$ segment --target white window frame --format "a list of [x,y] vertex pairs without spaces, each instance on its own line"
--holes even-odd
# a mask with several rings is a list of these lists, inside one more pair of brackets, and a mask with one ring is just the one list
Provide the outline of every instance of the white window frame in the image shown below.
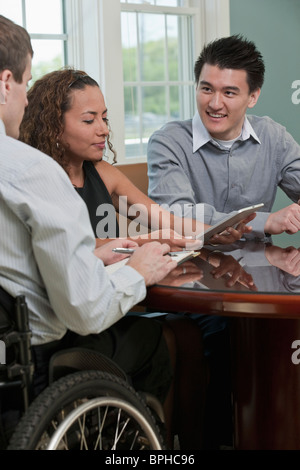
[[[123,83],[121,24],[121,10],[134,11],[138,10],[151,11],[151,5],[133,5],[122,3],[118,0],[66,0],[66,25],[68,37],[68,63],[79,69],[84,70],[98,81],[104,94],[105,100],[108,107],[109,118],[112,130],[112,141],[118,156],[118,164],[129,163],[125,158],[124,100]],[[182,11],[193,11],[195,15],[194,39],[195,61],[204,43],[216,38],[230,35],[229,0],[189,0],[186,7],[178,7]],[[132,158],[130,163],[145,162],[145,158]]]
[[[48,40],[46,41],[56,40],[61,41],[62,45],[62,50],[63,54],[61,58],[63,63],[67,60],[66,53],[68,37],[67,33],[64,30],[60,33],[50,33],[52,32],[44,33],[32,33],[28,28],[27,24],[28,16],[28,12],[29,8],[28,7],[27,0],[19,0],[19,8],[15,8],[19,12],[20,10],[20,18],[10,17],[14,22],[19,20],[19,24],[29,31],[31,40]],[[62,0],[62,15],[63,23],[65,19],[64,14],[65,8],[64,8],[66,0]],[[1,2],[3,5],[4,1],[0,1],[0,14],[4,14],[1,10]],[[47,58],[46,56],[45,61],[46,63]]]

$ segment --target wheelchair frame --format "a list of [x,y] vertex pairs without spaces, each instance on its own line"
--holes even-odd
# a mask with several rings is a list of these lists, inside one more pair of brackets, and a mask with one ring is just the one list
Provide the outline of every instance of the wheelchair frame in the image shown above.
[[[31,392],[34,370],[34,365],[32,361],[28,312],[25,296],[12,297],[0,287],[0,339],[5,342],[7,350],[7,364],[0,365],[0,401],[2,402],[2,391],[16,389],[21,392],[21,415],[11,436],[6,437],[1,414],[0,428],[2,439],[2,448],[11,450],[39,449],[43,450],[54,449],[81,450],[85,449],[102,450],[159,450],[165,448],[161,432],[164,426],[164,418],[161,405],[157,399],[151,395],[139,393],[133,389],[125,373],[113,361],[99,353],[79,348],[60,351],[51,358],[49,369],[50,385],[39,395],[32,400]],[[4,407],[5,411],[9,413],[9,408]],[[2,412],[5,404],[1,403]]]

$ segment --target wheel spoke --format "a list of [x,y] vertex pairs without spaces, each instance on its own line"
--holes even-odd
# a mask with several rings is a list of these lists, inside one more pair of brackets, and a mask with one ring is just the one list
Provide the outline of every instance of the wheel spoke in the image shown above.
[[118,377],[99,371],[84,371],[68,375],[58,380],[48,387],[31,405],[17,428],[9,446],[11,450],[22,449],[59,450],[132,450],[161,449],[160,435],[149,410],[137,393],[131,388],[129,384]]

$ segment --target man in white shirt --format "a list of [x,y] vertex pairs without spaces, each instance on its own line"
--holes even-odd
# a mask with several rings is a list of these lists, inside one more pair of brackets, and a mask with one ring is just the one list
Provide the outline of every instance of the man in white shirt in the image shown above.
[[21,294],[26,296],[29,309],[29,319],[37,378],[46,377],[48,360],[54,350],[72,346],[91,346],[113,359],[131,376],[135,387],[155,394],[163,402],[170,386],[172,374],[169,355],[162,333],[160,324],[152,320],[135,317],[124,317],[128,311],[145,297],[146,287],[161,280],[176,266],[176,261],[165,255],[169,249],[169,245],[152,242],[135,250],[127,265],[112,274],[106,272],[104,265],[120,260],[125,256],[111,252],[113,247],[135,246],[135,243],[119,239],[95,250],[95,241],[86,205],[74,189],[67,175],[57,163],[39,151],[18,141],[19,128],[27,102],[26,87],[31,77],[31,64],[33,53],[28,33],[22,28],[0,15],[0,222],[1,230],[0,253],[0,284],[12,297]]

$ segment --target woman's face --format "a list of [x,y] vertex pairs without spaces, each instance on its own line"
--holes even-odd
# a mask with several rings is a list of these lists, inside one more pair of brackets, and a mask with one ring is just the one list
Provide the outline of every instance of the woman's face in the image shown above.
[[87,160],[95,162],[101,160],[105,149],[106,139],[109,133],[108,126],[107,111],[101,90],[96,86],[87,86],[82,90],[73,90],[71,97],[71,108],[64,114],[64,131],[60,140],[60,144],[65,148],[67,160],[71,163],[79,163]]

